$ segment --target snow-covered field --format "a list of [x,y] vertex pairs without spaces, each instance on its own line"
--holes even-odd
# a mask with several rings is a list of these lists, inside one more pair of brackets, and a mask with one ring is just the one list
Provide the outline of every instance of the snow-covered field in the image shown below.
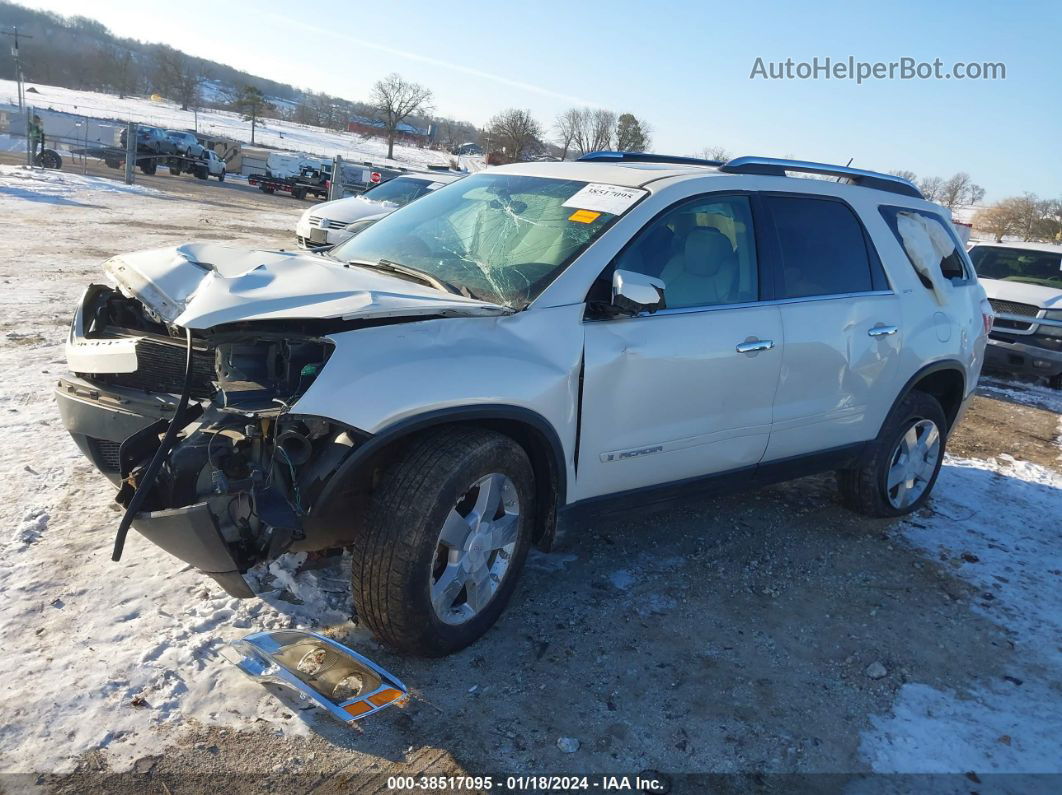
[[[219,110],[203,109],[198,112],[198,122],[194,111],[181,111],[178,104],[137,97],[120,98],[114,95],[70,89],[34,83],[30,85],[40,93],[27,93],[27,102],[40,110],[52,110],[81,115],[91,118],[133,121],[169,129],[196,129],[201,133],[219,135],[245,142],[250,142],[250,125],[237,114]],[[329,157],[340,155],[349,160],[369,160],[386,164],[387,143],[384,139],[341,132],[280,120],[269,119],[257,127],[254,140],[260,145]],[[449,164],[451,157],[448,153],[399,144],[395,144],[394,161],[406,165],[423,166]],[[16,82],[0,79],[0,106],[17,106]],[[483,157],[458,157],[464,169],[475,171],[482,167]]]
[[[85,284],[100,277],[100,262],[114,253],[204,237],[260,247],[290,245],[293,222],[303,206],[255,197],[205,195],[205,201],[105,179],[0,166],[0,431],[5,441],[0,469],[0,771],[54,771],[68,769],[82,753],[96,748],[115,769],[171,747],[180,734],[202,725],[267,730],[282,737],[303,735],[314,727],[218,657],[218,649],[229,640],[266,627],[319,627],[373,655],[379,646],[350,620],[345,565],[299,572],[300,558],[289,556],[255,575],[268,592],[262,600],[232,600],[210,581],[132,533],[120,565],[108,559],[118,514],[109,487],[75,448],[59,420],[50,391],[65,368],[62,341],[73,306]],[[890,530],[924,555],[923,565],[941,567],[977,589],[969,610],[1003,628],[1017,651],[1004,678],[984,678],[955,660],[955,687],[911,679],[902,684],[890,709],[864,716],[859,765],[878,771],[1058,771],[1062,753],[1062,561],[1058,526],[1062,511],[1062,474],[1004,453],[983,460],[951,457],[946,463],[930,509]],[[1062,401],[1049,389],[990,379],[981,391],[1059,413]],[[474,689],[446,687],[455,699],[508,683],[465,678],[457,670],[453,679],[478,683]],[[624,600],[636,575],[615,570],[605,586]],[[425,688],[455,665],[467,665],[468,657],[421,668]],[[572,601],[567,591],[540,596],[546,613]],[[770,709],[764,705],[756,725],[771,726]],[[509,627],[508,631],[522,644],[523,627]],[[635,735],[652,734],[654,727],[634,727]],[[544,558],[564,566],[573,556]],[[524,674],[511,671],[518,691]],[[493,725],[489,714],[475,720]]]

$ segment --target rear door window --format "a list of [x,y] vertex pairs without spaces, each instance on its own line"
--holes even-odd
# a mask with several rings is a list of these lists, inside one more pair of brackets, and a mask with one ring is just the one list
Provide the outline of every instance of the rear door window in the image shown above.
[[763,198],[773,220],[779,244],[782,267],[778,292],[780,298],[796,298],[866,292],[874,290],[871,260],[863,228],[852,210],[843,202],[812,197],[771,195]]

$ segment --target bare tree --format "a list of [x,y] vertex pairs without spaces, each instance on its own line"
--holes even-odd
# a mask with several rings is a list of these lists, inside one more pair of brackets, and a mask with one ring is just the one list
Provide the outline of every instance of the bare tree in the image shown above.
[[917,183],[918,177],[913,171],[900,169],[901,170],[894,170],[887,173],[906,180],[913,183]]
[[573,107],[565,111],[557,117],[554,126],[557,135],[556,139],[562,150],[561,159],[566,161],[568,153],[572,146],[583,122],[583,110]]
[[611,111],[599,108],[598,109],[584,108],[582,112],[582,123],[578,129],[575,142],[580,154],[610,149],[617,122],[616,114]]
[[960,172],[942,182],[937,200],[941,204],[949,208],[953,208],[957,206],[973,204],[983,199],[984,190],[981,186],[974,184],[969,174]]
[[941,177],[926,177],[920,179],[917,185],[924,197],[928,200],[933,202],[938,201],[942,194],[944,181]]
[[1040,198],[1034,194],[1027,193],[1021,196],[1006,198],[989,207],[978,212],[974,217],[975,227],[992,235],[996,242],[1001,242],[1005,236],[1016,236],[1025,241],[1055,241],[1062,235],[1062,203]]
[[388,143],[388,158],[392,158],[394,143],[398,126],[411,114],[428,112],[433,94],[428,88],[406,80],[396,73],[392,73],[375,83],[371,97],[371,103],[380,115],[385,127]]
[[733,157],[728,150],[720,146],[710,146],[702,148],[699,152],[694,154],[694,157],[710,160],[725,162]]
[[501,149],[509,162],[525,160],[541,147],[542,127],[532,116],[529,110],[510,108],[496,115],[488,122],[485,132],[491,143],[491,149]]

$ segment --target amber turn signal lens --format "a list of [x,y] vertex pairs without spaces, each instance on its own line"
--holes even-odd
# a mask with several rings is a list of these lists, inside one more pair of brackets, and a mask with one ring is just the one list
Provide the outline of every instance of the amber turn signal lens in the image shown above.
[[373,706],[363,701],[359,701],[343,706],[342,709],[354,717],[359,717],[369,712],[373,709]]
[[378,707],[389,704],[402,697],[402,692],[396,689],[390,688],[386,688],[369,697],[368,701]]

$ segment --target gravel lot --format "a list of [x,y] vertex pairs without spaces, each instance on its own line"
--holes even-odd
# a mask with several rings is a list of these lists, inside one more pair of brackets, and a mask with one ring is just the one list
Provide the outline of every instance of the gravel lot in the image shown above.
[[[1062,608],[1058,524],[1062,509],[1061,397],[1043,387],[988,379],[949,446],[951,455],[931,504],[907,522],[865,520],[840,508],[831,477],[812,477],[758,491],[564,524],[554,553],[532,555],[517,594],[496,628],[472,648],[440,661],[391,656],[351,619],[343,559],[298,575],[257,607],[229,607],[219,589],[136,538],[120,567],[104,568],[116,519],[106,482],[85,463],[66,436],[50,398],[51,383],[63,368],[62,341],[76,297],[109,254],[200,239],[229,239],[262,247],[291,245],[294,220],[306,204],[218,186],[170,190],[157,178],[152,193],[111,193],[80,183],[64,193],[0,190],[5,229],[0,242],[0,427],[8,431],[2,467],[5,563],[0,564],[0,641],[21,653],[0,664],[0,787],[10,791],[205,791],[219,788],[302,791],[386,791],[387,775],[448,775],[667,772],[677,791],[702,791],[676,773],[952,773],[957,791],[977,788],[962,774],[1058,772],[1062,753]],[[351,730],[272,696],[225,667],[214,654],[219,643],[263,626],[308,626],[319,603],[322,629],[373,657],[412,686],[414,701]],[[43,730],[53,713],[20,678],[39,673],[68,641],[91,646],[107,677],[136,684],[135,669],[169,664],[172,670],[139,686],[144,700],[135,707],[128,688],[74,682],[71,690],[100,691],[89,726],[64,732]],[[158,639],[144,612],[130,620],[128,634],[86,638],[81,627],[114,609],[109,571],[127,599],[144,599],[177,623],[192,614],[231,615],[200,630],[168,635],[174,658],[141,656]]]

